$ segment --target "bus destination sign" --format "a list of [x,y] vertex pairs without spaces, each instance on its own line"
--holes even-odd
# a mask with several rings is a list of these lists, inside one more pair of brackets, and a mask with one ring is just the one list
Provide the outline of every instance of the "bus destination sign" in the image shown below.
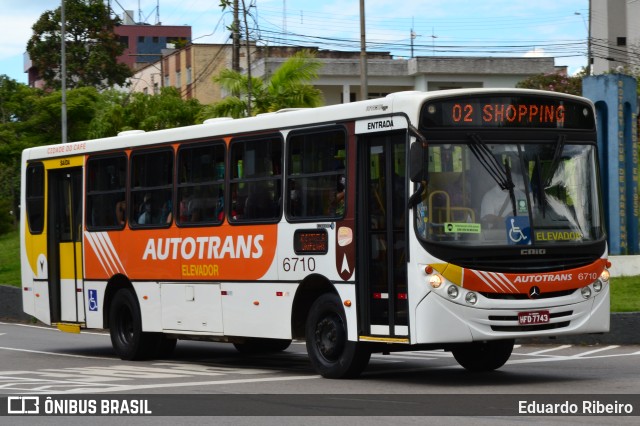
[[440,100],[428,103],[424,106],[421,116],[421,127],[425,128],[444,127],[495,127],[589,129],[594,129],[594,119],[589,106],[578,101],[551,99],[543,97],[501,96],[503,97],[469,97]]

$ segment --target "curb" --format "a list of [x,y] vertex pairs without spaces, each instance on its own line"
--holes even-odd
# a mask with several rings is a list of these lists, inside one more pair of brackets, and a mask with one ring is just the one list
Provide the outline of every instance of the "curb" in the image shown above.
[[[547,337],[542,337],[518,339],[517,343],[524,344],[564,344],[587,345],[635,345],[640,344],[640,312],[633,312],[629,313],[611,313],[610,333],[596,334],[588,334],[569,336]],[[16,287],[4,285],[0,285],[0,320],[18,322],[33,322],[33,318],[22,311],[22,290]]]

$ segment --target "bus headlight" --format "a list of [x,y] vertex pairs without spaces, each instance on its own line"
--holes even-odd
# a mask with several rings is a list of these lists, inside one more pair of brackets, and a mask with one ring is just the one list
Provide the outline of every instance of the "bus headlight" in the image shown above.
[[454,299],[458,297],[459,293],[457,286],[453,285],[450,285],[447,289],[447,293],[450,298]]
[[477,297],[476,293],[470,292],[466,294],[465,297],[466,302],[473,305],[477,303]]
[[591,296],[591,291],[590,287],[586,286],[588,287],[583,287],[581,290],[582,297],[585,299],[589,299]]
[[601,280],[599,279],[593,283],[593,288],[596,293],[600,292],[602,290],[603,286],[603,284]]
[[439,288],[442,285],[443,281],[443,280],[441,276],[437,274],[430,276],[429,281],[430,285],[435,289]]
[[602,272],[600,276],[600,280],[602,280],[602,282],[608,282],[610,278],[610,272],[605,268]]

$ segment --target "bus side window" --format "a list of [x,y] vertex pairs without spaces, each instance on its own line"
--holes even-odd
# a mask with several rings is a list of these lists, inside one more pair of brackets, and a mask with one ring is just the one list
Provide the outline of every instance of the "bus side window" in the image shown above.
[[166,213],[163,218],[163,207],[168,199],[172,199],[173,189],[173,149],[168,149],[141,151],[134,151],[131,156],[131,170],[132,176],[131,180],[136,186],[131,189],[131,203],[134,208],[129,210],[129,218],[134,228],[138,225],[146,227],[151,226],[162,227],[167,226]]
[[302,130],[291,134],[288,145],[287,158],[287,187],[285,204],[287,208],[286,214],[288,219],[292,221],[316,221],[322,218],[342,217],[345,213],[346,199],[347,195],[345,191],[348,177],[345,169],[346,153],[346,131],[340,127],[333,127],[328,129]]
[[126,222],[125,212],[126,208],[126,169],[127,161],[125,155],[93,156],[87,162],[86,207],[86,225],[90,230],[106,228],[108,229],[123,228]]
[[259,139],[237,140],[232,141],[230,159],[232,167],[230,180],[232,197],[230,222],[266,221],[275,222],[280,215],[282,200],[282,176],[281,172],[282,158],[282,139],[278,136],[268,136]]
[[196,226],[221,223],[225,216],[224,207],[225,203],[224,196],[225,162],[225,145],[223,141],[213,141],[205,143],[185,144],[178,151],[178,168],[176,221],[179,225]]

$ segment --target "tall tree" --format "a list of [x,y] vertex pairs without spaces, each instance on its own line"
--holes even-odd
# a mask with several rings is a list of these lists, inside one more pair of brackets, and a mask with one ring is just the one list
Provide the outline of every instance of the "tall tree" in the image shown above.
[[190,125],[194,124],[202,107],[197,99],[183,100],[175,87],[163,87],[159,95],[149,95],[141,93],[127,94],[116,91],[107,91],[102,94],[102,98],[97,108],[97,112],[89,127],[89,138],[96,138],[114,136],[120,131],[136,129],[150,131]]
[[[309,83],[318,77],[318,71],[322,65],[309,51],[300,51],[286,61],[266,80],[251,77],[251,85],[248,84],[249,78],[246,74],[226,69],[213,79],[232,95],[219,102],[203,108],[200,119],[227,116],[237,118],[268,112],[272,112],[285,108],[300,108],[321,106],[323,102],[321,91]],[[248,108],[248,99],[251,99],[252,108],[250,115]]]
[[[118,63],[116,58],[123,53],[125,47],[118,39],[114,32],[114,27],[120,23],[119,18],[112,18],[109,11],[102,0],[64,0],[66,21],[65,32],[67,75],[66,83],[68,88],[91,86],[102,89],[116,85],[123,85],[132,72],[126,64]],[[27,44],[27,51],[34,65],[49,88],[57,88],[61,86],[60,66],[61,46],[61,8],[45,11],[33,26],[33,34]]]

